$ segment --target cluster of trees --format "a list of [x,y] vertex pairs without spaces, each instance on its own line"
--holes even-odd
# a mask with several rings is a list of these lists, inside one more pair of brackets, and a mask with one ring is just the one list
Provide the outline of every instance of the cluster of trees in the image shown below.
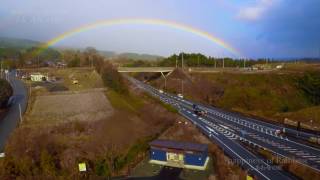
[[94,67],[99,61],[103,61],[104,59],[104,57],[98,53],[98,52],[95,48],[91,47],[87,47],[86,49],[82,51],[78,50],[69,50],[71,49],[61,51],[63,61],[66,63],[68,67],[84,67],[89,66]]
[[175,54],[164,59],[155,61],[137,60],[128,61],[123,63],[124,66],[129,67],[142,67],[161,66],[170,67],[177,66],[181,67],[182,63],[182,58],[183,60],[183,65],[187,67],[250,67],[255,64],[267,63],[268,62],[273,62],[273,60],[271,59],[260,59],[256,60],[252,59],[238,59],[226,58],[228,57],[223,58],[209,57],[199,53],[180,53],[179,55]]
[[158,61],[154,61],[142,60],[128,60],[120,59],[122,60],[117,60],[117,63],[118,61],[121,65],[122,64],[126,67],[148,67],[157,66],[159,64]]
[[99,60],[96,64],[96,67],[95,67],[97,71],[100,75],[103,81],[105,86],[113,90],[118,93],[123,94],[127,94],[129,93],[128,86],[124,78],[110,62],[106,61]]
[[12,47],[4,48],[0,48],[0,59],[2,63],[3,68],[8,68],[10,69],[19,67],[19,68],[32,65],[35,66],[39,66],[43,64],[45,62],[49,60],[51,61],[55,61],[59,59],[61,59],[62,56],[60,52],[54,49],[50,48],[39,51],[39,47],[35,46],[36,47],[26,48],[18,48]]
[[168,67],[176,67],[174,66],[182,67],[182,58],[183,60],[183,65],[186,67],[243,67],[251,67],[256,64],[274,63],[285,62],[318,62],[317,59],[303,58],[295,60],[283,60],[266,58],[252,59],[243,59],[241,58],[235,59],[227,57],[222,58],[206,56],[202,54],[198,53],[181,53],[179,54],[175,54],[163,59],[151,61],[145,60],[126,60],[120,59],[122,60],[117,61],[124,66],[129,67],[153,67],[157,66]]
[[40,50],[37,46],[29,48],[25,49],[17,48],[0,48],[0,59],[2,62],[2,67],[12,69],[12,68],[33,67],[40,67],[47,66],[48,61],[55,63],[56,62],[62,62],[66,63],[69,67],[73,67],[94,66],[96,61],[105,58],[100,55],[96,49],[92,47],[89,47],[82,51],[78,50],[66,49],[62,50],[58,50],[50,48]]

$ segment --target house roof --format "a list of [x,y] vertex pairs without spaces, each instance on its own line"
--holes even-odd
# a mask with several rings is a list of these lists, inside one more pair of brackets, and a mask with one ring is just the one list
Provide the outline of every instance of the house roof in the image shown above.
[[148,145],[155,147],[165,148],[179,150],[189,151],[193,151],[204,152],[208,150],[208,145],[202,144],[193,143],[187,142],[176,141],[168,140],[154,140]]

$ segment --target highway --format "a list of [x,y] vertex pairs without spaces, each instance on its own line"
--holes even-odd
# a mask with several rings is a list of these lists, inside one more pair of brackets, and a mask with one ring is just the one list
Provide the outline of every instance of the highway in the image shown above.
[[15,71],[12,71],[9,76],[9,81],[12,87],[14,92],[13,93],[11,105],[9,109],[9,110],[4,118],[0,120],[0,151],[3,152],[5,145],[6,142],[11,132],[16,128],[19,123],[20,119],[20,109],[22,116],[25,111],[27,106],[27,90],[22,81],[21,81],[15,77]]
[[[179,113],[191,121],[206,135],[217,144],[234,160],[241,163],[239,164],[260,179],[291,179],[293,178],[274,165],[268,164],[265,160],[258,157],[247,150],[243,143],[256,147],[268,150],[278,155],[289,159],[295,162],[313,169],[316,171],[320,171],[320,150],[316,148],[297,142],[293,138],[277,135],[275,131],[281,129],[284,127],[242,116],[238,114],[227,112],[217,108],[196,104],[201,109],[207,111],[206,115],[200,117],[193,113],[193,109],[192,107],[195,102],[180,98],[170,93],[161,93],[156,89],[139,81],[132,78],[128,79],[153,96],[158,98],[162,101],[171,105],[177,109]],[[288,129],[292,132],[298,133],[292,129]]]

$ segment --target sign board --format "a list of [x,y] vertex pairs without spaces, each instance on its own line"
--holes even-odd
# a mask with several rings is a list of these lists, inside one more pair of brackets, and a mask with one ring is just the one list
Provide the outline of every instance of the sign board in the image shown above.
[[184,163],[184,155],[182,154],[177,153],[167,152],[167,161],[175,162],[180,163]]
[[246,180],[253,180],[253,177],[252,177],[248,175],[247,174]]
[[79,163],[78,167],[79,165],[79,171],[81,172],[85,172],[86,170],[86,164],[84,163]]

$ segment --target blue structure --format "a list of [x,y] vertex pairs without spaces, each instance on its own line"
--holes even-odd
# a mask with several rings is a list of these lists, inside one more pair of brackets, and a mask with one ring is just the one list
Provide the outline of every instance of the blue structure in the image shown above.
[[150,163],[155,164],[161,165],[181,168],[201,170],[205,170],[207,166],[209,160],[208,153],[208,146],[203,144],[198,144],[194,143],[184,142],[165,140],[155,140],[150,143]]

